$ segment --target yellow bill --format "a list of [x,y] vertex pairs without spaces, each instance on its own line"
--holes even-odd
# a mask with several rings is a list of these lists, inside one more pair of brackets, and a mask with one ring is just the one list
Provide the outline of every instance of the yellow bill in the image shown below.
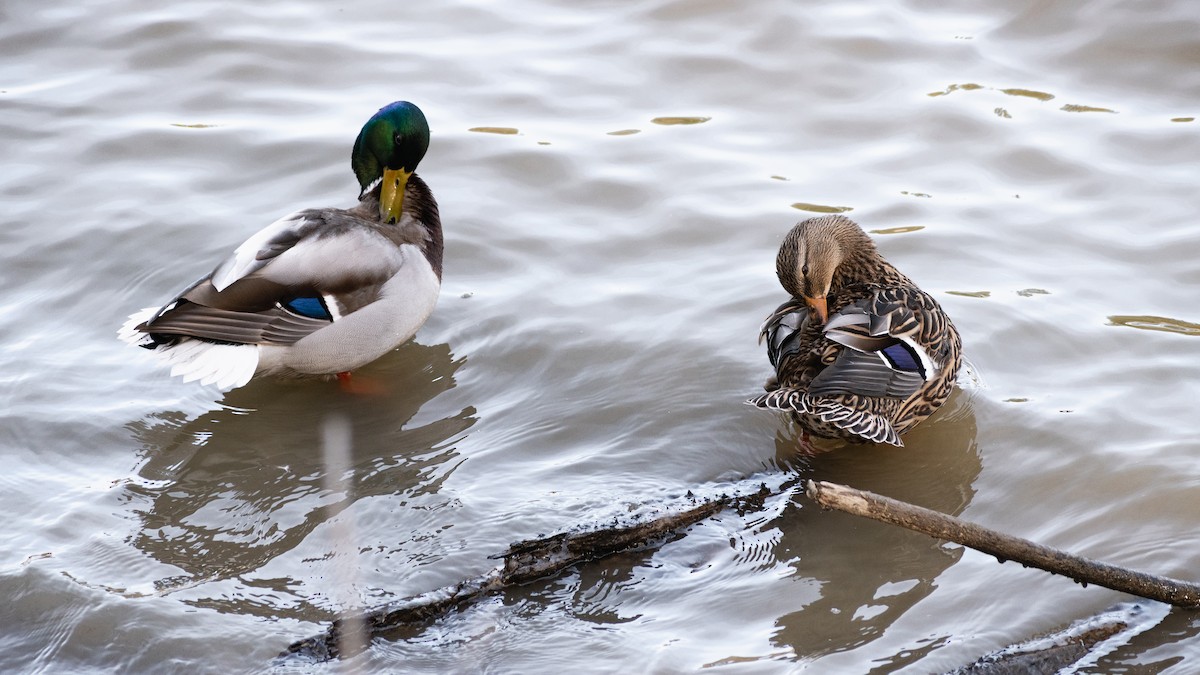
[[406,185],[408,180],[412,173],[401,169],[385,169],[381,185],[380,204],[380,217],[386,223],[393,223],[398,222],[401,216]]

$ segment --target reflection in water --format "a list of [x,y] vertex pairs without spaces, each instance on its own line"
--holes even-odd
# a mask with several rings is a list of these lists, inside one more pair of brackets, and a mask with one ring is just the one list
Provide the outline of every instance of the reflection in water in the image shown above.
[[[1094,672],[1113,673],[1161,673],[1184,661],[1184,657],[1179,655],[1182,650],[1177,647],[1196,641],[1200,634],[1200,615],[1193,611],[1176,607],[1169,609],[1169,613],[1151,629],[1138,634],[1097,659]],[[1183,668],[1187,671],[1194,669]]]
[[966,83],[962,84],[951,84],[944,90],[927,93],[927,95],[931,97],[943,96],[959,90],[969,91],[983,89],[983,86],[975,83]]
[[1094,106],[1074,104],[1066,104],[1059,109],[1066,112],[1098,112],[1115,114],[1117,111],[1109,108]]
[[853,210],[853,207],[847,206],[839,206],[827,205],[803,202],[797,202],[790,205],[792,208],[803,211],[816,213],[831,214],[836,214],[849,212]]
[[[703,666],[717,666],[771,659],[806,662],[873,642],[936,588],[937,579],[962,556],[962,549],[893,526],[817,508],[798,495],[790,501],[768,499],[765,512],[728,512],[671,537],[663,544],[581,565],[561,576],[513,588],[458,615],[450,631],[461,644],[480,644],[478,656],[503,651],[510,662],[543,657],[568,635],[590,650],[604,634],[615,665],[624,658],[623,641],[663,640],[663,662],[637,664],[645,671],[686,671],[698,665],[670,648],[684,630],[695,640],[720,633],[770,641],[751,658],[731,647]],[[790,479],[818,479],[844,483],[959,516],[970,503],[981,467],[970,388],[956,391],[941,411],[905,437],[907,448],[829,443],[830,452],[802,457],[789,422],[776,439],[775,470],[725,486],[731,492],[751,491],[764,482],[773,492]],[[420,645],[399,640],[413,640],[424,631],[409,628],[381,649],[389,665],[424,657]],[[931,636],[929,643],[910,645],[878,666],[884,671],[915,662],[943,644],[943,636]],[[757,634],[753,625],[731,628],[727,622],[758,619],[764,612],[773,612]],[[507,622],[519,623],[520,629],[496,629]],[[790,578],[791,583],[764,582],[764,578]]]
[[[888,228],[876,229],[869,230],[871,234],[883,235],[898,234],[903,234],[923,230],[924,226],[918,225],[913,226],[904,226]],[[923,196],[927,197],[929,195],[922,195],[918,193],[906,193],[902,192],[902,194],[912,194],[912,196]]]
[[1038,91],[1020,88],[1005,88],[998,91],[1011,96],[1015,96],[1031,98],[1041,101],[1048,101],[1054,99],[1054,95],[1047,92]]
[[472,127],[467,131],[481,133],[489,133],[503,135],[515,135],[519,134],[519,129],[510,127]]
[[[1003,88],[997,89],[974,83],[965,83],[963,84],[951,84],[946,89],[927,93],[931,97],[944,96],[956,91],[971,91],[989,89],[1011,96],[1032,99],[1043,102],[1054,100],[1056,96],[1052,93],[1022,88]],[[1065,112],[1080,113],[1092,112],[1115,113],[1118,111],[1106,107],[1078,104],[1064,104],[1058,109]],[[1012,117],[1004,108],[997,108],[995,112],[999,116],[1007,119]]]
[[[787,510],[777,522],[782,535],[775,550],[777,558],[793,566],[796,578],[811,579],[819,586],[819,599],[779,619],[774,642],[791,647],[798,657],[805,659],[852,649],[878,638],[894,621],[934,590],[937,577],[959,559],[963,550],[901,528],[834,511],[824,511],[807,502]],[[981,470],[974,415],[970,403],[970,392],[957,389],[939,413],[905,437],[906,447],[836,444],[836,451],[806,456],[798,456],[799,439],[782,431],[777,437],[777,460],[803,477],[844,484],[959,516],[974,496],[973,484]],[[907,650],[892,666],[920,656],[916,648]]]
[[650,120],[654,124],[670,126],[675,125],[688,125],[701,124],[709,121],[713,118],[706,116],[665,116],[663,117],[656,117]]
[[1200,324],[1164,317],[1144,315],[1114,315],[1108,317],[1110,326],[1122,326],[1141,329],[1168,332],[1191,336],[1200,335]]
[[[466,359],[454,359],[447,345],[425,346],[411,342],[364,371],[362,375],[385,383],[386,393],[367,396],[346,394],[333,382],[279,383],[265,380],[227,394],[223,407],[181,424],[177,414],[164,414],[156,424],[141,422],[130,425],[143,447],[146,459],[138,474],[143,480],[126,488],[143,525],[131,543],[154,559],[181,569],[183,577],[158,581],[160,592],[199,581],[234,578],[257,570],[300,545],[313,531],[356,502],[377,495],[398,496],[400,505],[436,492],[455,467],[455,444],[475,421],[473,408],[417,426],[408,425],[424,404],[455,386],[453,375]],[[322,427],[329,415],[343,419],[354,442],[346,457],[346,473],[329,483],[344,486],[345,490],[330,490],[324,483],[328,471],[322,460]],[[274,592],[286,591],[287,579],[266,580]]]

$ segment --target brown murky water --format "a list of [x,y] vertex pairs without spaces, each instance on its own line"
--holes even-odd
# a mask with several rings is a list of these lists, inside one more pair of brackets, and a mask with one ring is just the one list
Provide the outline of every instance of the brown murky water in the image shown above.
[[[1200,214],[1200,16],[1191,2],[900,3],[655,0],[639,3],[295,3],[258,7],[202,2],[176,6],[122,1],[18,4],[0,9],[0,140],[4,149],[0,261],[0,507],[5,515],[0,571],[0,671],[208,672],[325,671],[329,666],[272,660],[291,641],[312,635],[339,611],[391,602],[480,574],[510,542],[586,523],[690,489],[798,472],[898,497],[1095,558],[1194,580],[1200,567],[1200,444],[1195,440]],[[354,662],[368,669],[456,672],[939,672],[1128,599],[799,501],[704,522],[656,550],[618,556],[471,606],[407,640],[375,643]],[[421,172],[440,200],[447,237],[446,282],[437,312],[415,340],[366,369],[391,385],[386,396],[352,399],[332,385],[259,382],[228,395],[172,380],[113,336],[124,316],[189,282],[257,228],[301,205],[349,205],[357,191],[346,160],[357,128],[377,107],[400,97],[420,104],[435,133]],[[795,433],[784,420],[741,404],[768,374],[756,330],[783,297],[772,272],[777,243],[798,218],[842,210],[873,232],[884,254],[941,300],[959,327],[976,374],[944,412],[908,436],[908,448],[846,447],[810,460],[796,456]],[[1160,622],[1080,670],[1193,673],[1200,656],[1200,617],[1155,606]],[[344,419],[352,442],[345,471],[331,472],[322,455],[322,420]]]

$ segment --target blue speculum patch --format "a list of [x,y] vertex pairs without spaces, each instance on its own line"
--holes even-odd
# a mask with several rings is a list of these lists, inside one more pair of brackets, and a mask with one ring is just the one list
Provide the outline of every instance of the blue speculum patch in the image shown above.
[[905,371],[921,373],[924,377],[925,374],[918,358],[910,346],[902,342],[884,348],[882,352],[895,369]]
[[291,311],[306,317],[317,319],[322,319],[332,321],[332,316],[327,307],[322,297],[299,297],[282,304],[283,307]]

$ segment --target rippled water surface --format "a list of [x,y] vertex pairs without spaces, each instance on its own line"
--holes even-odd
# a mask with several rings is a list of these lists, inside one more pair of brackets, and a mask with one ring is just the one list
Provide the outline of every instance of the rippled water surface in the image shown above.
[[[0,558],[0,670],[34,672],[325,672],[331,665],[273,659],[291,642],[320,632],[338,612],[392,602],[485,572],[510,542],[606,519],[671,496],[799,474],[877,491],[1099,559],[1193,580],[1200,568],[1200,445],[1195,438],[1200,270],[1200,14],[1190,0],[998,3],[651,0],[645,2],[163,3],[10,3],[0,10],[0,196],[0,455],[4,542]],[[897,529],[818,509],[799,496],[748,515],[722,514],[651,550],[624,554],[481,601],[402,639],[375,642],[353,662],[369,669],[458,672],[939,672],[1129,599]],[[444,285],[437,311],[415,339],[364,370],[389,385],[385,395],[356,398],[327,383],[256,382],[229,395],[172,379],[114,336],[126,314],[169,297],[259,227],[300,206],[351,204],[357,192],[347,157],[359,125],[381,105],[402,97],[421,105],[434,131],[421,173],[439,198],[447,237]],[[769,366],[756,338],[760,320],[784,298],[772,271],[778,242],[797,219],[842,210],[871,230],[883,253],[939,299],[960,328],[977,378],[907,439],[907,449],[847,446],[804,459],[788,422],[741,403],[760,388]],[[1178,610],[1082,670],[1193,673],[1200,662],[1200,617]],[[342,471],[325,462],[322,439],[327,419],[347,421],[353,445]]]

